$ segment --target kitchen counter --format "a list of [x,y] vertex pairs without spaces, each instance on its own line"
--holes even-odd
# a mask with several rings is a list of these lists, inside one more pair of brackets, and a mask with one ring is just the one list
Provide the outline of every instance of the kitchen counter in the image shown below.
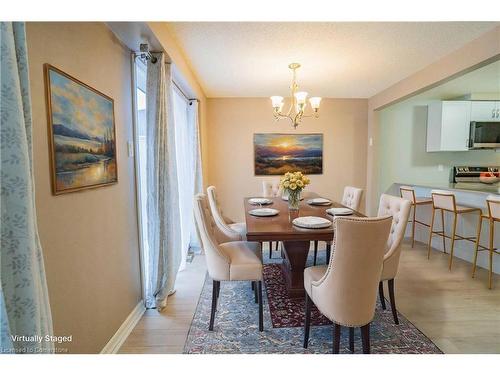
[[500,183],[488,184],[478,182],[476,183],[463,183],[446,183],[442,184],[438,183],[437,184],[425,183],[413,183],[411,184],[397,183],[397,185],[403,185],[426,188],[456,191],[474,192],[488,194],[500,194]]

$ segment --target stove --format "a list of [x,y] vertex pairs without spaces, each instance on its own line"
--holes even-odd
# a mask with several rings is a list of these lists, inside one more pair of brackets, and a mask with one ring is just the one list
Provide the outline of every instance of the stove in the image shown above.
[[500,177],[500,166],[454,166],[452,172],[452,182],[457,183],[472,183],[483,182],[484,178],[495,177]]

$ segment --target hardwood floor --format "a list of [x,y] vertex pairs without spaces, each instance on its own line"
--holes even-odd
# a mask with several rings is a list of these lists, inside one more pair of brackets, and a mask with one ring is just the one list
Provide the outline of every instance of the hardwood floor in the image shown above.
[[[413,250],[406,241],[401,257],[399,273],[395,280],[396,300],[400,312],[435,343],[444,353],[500,353],[500,275],[494,275],[494,290],[487,289],[487,271],[479,268],[475,278],[471,278],[471,264],[460,259],[454,259],[452,272],[448,271],[448,255],[438,251],[432,251],[430,260],[427,260],[427,249],[425,245],[416,243]],[[168,306],[161,314],[154,310],[148,310],[137,325],[122,347],[119,353],[182,353],[184,345],[205,277],[206,270],[203,256],[198,256],[179,274],[176,294],[169,299]],[[385,295],[389,296],[386,288]]]

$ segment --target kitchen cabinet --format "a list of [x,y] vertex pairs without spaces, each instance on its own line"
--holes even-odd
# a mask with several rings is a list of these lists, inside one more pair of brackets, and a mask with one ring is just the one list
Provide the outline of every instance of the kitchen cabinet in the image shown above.
[[500,101],[471,101],[471,121],[483,122],[492,121],[500,121]]
[[428,106],[427,133],[427,152],[448,151],[468,151],[469,130],[471,118],[471,101],[440,101],[432,103]]

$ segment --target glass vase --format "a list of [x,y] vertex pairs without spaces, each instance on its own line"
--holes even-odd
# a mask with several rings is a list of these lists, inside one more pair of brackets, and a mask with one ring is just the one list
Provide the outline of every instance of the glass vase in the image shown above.
[[297,211],[299,210],[300,196],[300,191],[296,190],[290,190],[288,193],[288,207],[290,211]]

